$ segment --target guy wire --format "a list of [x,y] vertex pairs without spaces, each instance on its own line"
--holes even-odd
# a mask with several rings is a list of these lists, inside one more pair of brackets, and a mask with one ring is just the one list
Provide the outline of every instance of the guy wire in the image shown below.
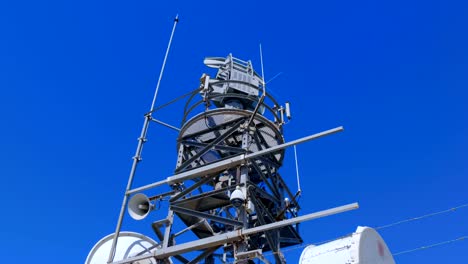
[[182,99],[199,91],[201,89],[199,88],[196,89],[191,91],[176,98],[168,102],[154,108],[150,113],[153,113],[174,103]]

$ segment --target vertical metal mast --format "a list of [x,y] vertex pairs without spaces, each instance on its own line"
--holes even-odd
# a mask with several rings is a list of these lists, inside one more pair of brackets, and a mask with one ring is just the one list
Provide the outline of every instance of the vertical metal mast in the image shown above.
[[166,51],[160,72],[157,84],[155,90],[150,110],[145,116],[143,127],[139,138],[138,139],[138,143],[132,165],[128,180],[127,186],[125,192],[116,228],[114,235],[113,241],[109,255],[108,264],[112,262],[115,255],[115,252],[118,239],[128,199],[129,196],[128,191],[131,190],[133,181],[136,171],[138,163],[141,161],[141,155],[144,143],[146,142],[146,137],[148,129],[149,124],[152,119],[152,113],[154,110],[155,104],[161,81],[164,71],[170,49],[177,24],[179,20],[177,14],[174,21],[172,30]]

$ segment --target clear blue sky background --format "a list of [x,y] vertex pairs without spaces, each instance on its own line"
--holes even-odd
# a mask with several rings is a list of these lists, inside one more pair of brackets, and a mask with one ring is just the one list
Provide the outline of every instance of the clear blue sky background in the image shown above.
[[[352,232],[359,225],[378,226],[468,203],[468,141],[468,3],[464,1],[170,1],[84,1],[5,1],[0,4],[0,147],[2,216],[0,220],[2,263],[83,263],[94,243],[114,229],[144,113],[148,110],[175,13],[181,16],[157,103],[161,104],[197,87],[200,74],[211,71],[202,64],[204,56],[225,56],[231,52],[239,58],[250,59],[259,70],[258,43],[263,43],[266,80],[282,72],[268,87],[280,102],[292,102],[293,120],[285,128],[285,138],[291,140],[340,125],[345,126],[345,132],[298,146],[303,195],[303,214],[356,201],[361,204],[361,209],[302,224],[305,243],[327,240]],[[385,229],[381,233],[393,253],[468,235],[468,208],[454,212]],[[143,155],[144,159],[135,184],[139,185],[166,178],[173,171],[176,159],[175,132],[153,124]],[[398,263],[466,263],[468,244],[467,240],[395,257]],[[178,126],[182,113],[182,103],[157,113],[157,118]],[[295,191],[296,187],[292,153],[289,149],[282,173]],[[123,229],[137,231],[152,235],[149,224],[126,221]],[[297,263],[301,250],[287,252],[288,263]],[[152,214],[153,219],[165,217],[165,212]]]

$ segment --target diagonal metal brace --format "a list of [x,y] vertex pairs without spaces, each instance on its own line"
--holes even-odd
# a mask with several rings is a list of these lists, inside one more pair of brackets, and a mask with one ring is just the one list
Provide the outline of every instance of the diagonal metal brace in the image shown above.
[[188,264],[195,264],[200,263],[201,260],[207,257],[216,251],[219,247],[220,246],[216,246],[216,247],[209,248],[203,252],[198,256],[194,259],[189,262]]
[[201,179],[197,182],[192,185],[169,199],[170,202],[173,202],[186,195],[187,194],[188,194],[200,186],[206,183],[212,179],[212,178],[207,176],[207,177]]
[[224,140],[238,130],[239,126],[244,122],[244,119],[241,119],[222,135],[218,137],[214,140],[211,142],[196,154],[187,160],[176,169],[176,172],[179,172],[183,170],[188,167],[191,163],[199,158],[216,145]]
[[213,221],[233,226],[242,226],[243,224],[244,223],[238,221],[218,216],[193,210],[188,209],[176,206],[171,206],[171,210],[172,210],[179,213],[193,216],[201,218],[209,219]]

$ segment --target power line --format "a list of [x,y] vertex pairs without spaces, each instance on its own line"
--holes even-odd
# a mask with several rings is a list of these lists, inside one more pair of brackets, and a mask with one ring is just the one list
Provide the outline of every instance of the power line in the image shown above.
[[423,250],[431,248],[448,244],[455,242],[461,241],[467,239],[468,239],[468,236],[464,236],[454,239],[436,243],[408,250],[401,251],[393,254],[393,256],[396,256],[404,254],[411,253],[417,251]]
[[385,225],[373,228],[377,230],[378,230],[394,226],[399,225],[405,223],[414,221],[419,220],[430,217],[442,214],[454,212],[459,209],[463,208],[468,207],[468,204],[464,204],[459,206],[444,210],[428,214],[416,217],[414,217],[399,221]]

